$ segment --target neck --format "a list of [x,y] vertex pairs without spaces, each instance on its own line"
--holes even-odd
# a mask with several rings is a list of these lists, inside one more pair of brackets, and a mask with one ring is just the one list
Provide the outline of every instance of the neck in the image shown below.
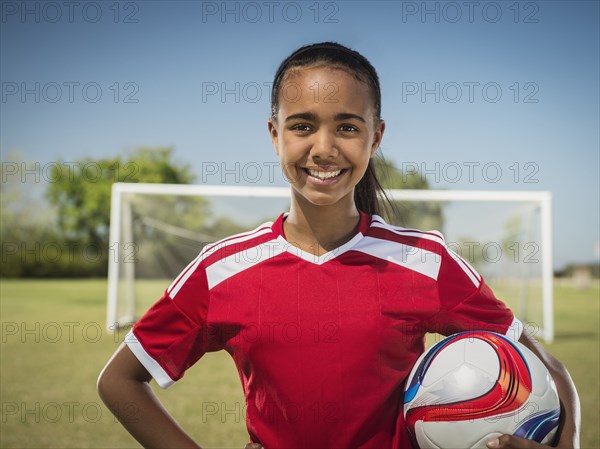
[[319,255],[337,248],[347,242],[356,234],[360,218],[359,212],[354,203],[352,195],[333,205],[321,206],[314,205],[292,191],[292,200],[289,213],[284,224],[284,231],[288,242],[308,252]]

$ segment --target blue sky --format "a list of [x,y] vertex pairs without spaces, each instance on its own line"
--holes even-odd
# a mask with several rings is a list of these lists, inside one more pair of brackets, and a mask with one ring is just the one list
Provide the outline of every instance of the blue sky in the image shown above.
[[[222,173],[207,175],[207,167],[233,168],[254,162],[265,168],[257,183],[269,185],[268,166],[276,161],[265,127],[269,108],[269,87],[278,64],[295,48],[311,41],[334,40],[359,50],[375,65],[381,79],[383,100],[382,114],[388,125],[381,150],[398,167],[423,169],[432,188],[494,190],[549,190],[553,193],[555,266],[598,260],[600,186],[599,95],[599,1],[477,2],[255,2],[18,2],[2,1],[0,75],[2,86],[0,147],[3,162],[12,150],[20,151],[27,160],[44,163],[114,155],[142,145],[173,145],[178,160],[191,163],[199,179],[211,184],[220,183]],[[284,185],[278,176],[274,184]]]

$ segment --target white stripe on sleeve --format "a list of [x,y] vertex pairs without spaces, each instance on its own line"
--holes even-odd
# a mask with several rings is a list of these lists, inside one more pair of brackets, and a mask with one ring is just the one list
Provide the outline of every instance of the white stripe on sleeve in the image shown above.
[[523,325],[521,321],[515,317],[514,317],[512,322],[505,334],[506,337],[515,342],[519,342],[518,341],[524,329]]
[[175,382],[164,370],[146,351],[133,333],[131,329],[126,336],[124,341],[136,357],[148,371],[152,376],[160,387],[164,389],[170,387]]

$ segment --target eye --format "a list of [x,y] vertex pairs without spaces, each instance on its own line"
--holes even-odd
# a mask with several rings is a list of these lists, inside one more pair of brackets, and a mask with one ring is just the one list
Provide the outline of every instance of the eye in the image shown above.
[[349,124],[342,124],[341,126],[340,124],[339,130],[345,132],[358,132],[358,128],[353,125]]
[[311,131],[311,127],[309,125],[303,124],[299,123],[301,124],[297,124],[290,127],[291,130],[296,131],[303,132],[307,132]]

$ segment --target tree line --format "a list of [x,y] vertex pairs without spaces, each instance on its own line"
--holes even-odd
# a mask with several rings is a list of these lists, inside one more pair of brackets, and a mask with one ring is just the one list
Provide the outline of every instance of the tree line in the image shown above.
[[[111,187],[114,182],[191,184],[197,179],[190,165],[176,160],[173,147],[140,147],[127,155],[101,158],[84,158],[74,162],[60,161],[42,166],[20,160],[18,155],[14,156],[15,161],[2,162],[2,182],[0,235],[2,254],[1,277],[106,277],[109,257],[115,257],[115,248],[109,248],[110,203]],[[158,198],[137,205],[138,210],[148,209],[159,219],[168,221],[173,215],[177,216],[178,226],[201,234],[206,233],[220,237],[243,230],[229,217],[221,217],[217,220],[206,220],[211,213],[210,203],[207,199],[188,197]],[[441,209],[439,205],[412,202],[397,205],[400,217],[390,217],[399,224],[431,229],[442,227]],[[425,178],[416,173],[403,174],[387,161],[378,157],[376,168],[384,188],[425,189],[429,187]],[[168,238],[158,236],[152,246],[156,252],[160,246],[169,245]],[[153,257],[152,250],[148,249],[140,256]],[[172,245],[171,252],[179,252]]]

